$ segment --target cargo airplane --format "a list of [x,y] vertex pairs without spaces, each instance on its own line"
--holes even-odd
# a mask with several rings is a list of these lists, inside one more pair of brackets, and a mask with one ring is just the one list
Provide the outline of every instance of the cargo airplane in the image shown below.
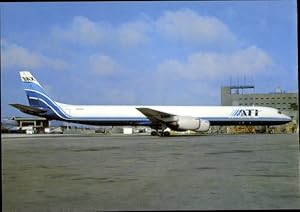
[[58,120],[75,123],[91,125],[114,126],[148,126],[154,129],[150,135],[157,135],[166,136],[170,135],[170,129],[176,131],[185,131],[189,130],[199,132],[204,132],[209,130],[210,126],[217,125],[278,125],[290,122],[291,118],[283,114],[278,110],[270,107],[252,106],[136,106],[82,105],[63,104],[53,100],[46,92],[30,72],[25,71],[21,71],[20,76],[23,83],[25,92],[29,101],[29,105],[15,104],[9,104],[25,113],[46,118],[50,120]]

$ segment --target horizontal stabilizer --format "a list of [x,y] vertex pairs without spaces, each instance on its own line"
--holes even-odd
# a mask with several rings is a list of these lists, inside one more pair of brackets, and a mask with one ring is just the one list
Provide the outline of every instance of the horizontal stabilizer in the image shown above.
[[42,109],[30,106],[19,104],[8,104],[11,105],[13,107],[14,107],[25,113],[34,114],[38,114],[47,112],[47,110]]

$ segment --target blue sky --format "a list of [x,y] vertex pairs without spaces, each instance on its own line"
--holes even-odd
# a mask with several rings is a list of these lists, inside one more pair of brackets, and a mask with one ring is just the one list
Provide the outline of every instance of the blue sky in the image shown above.
[[60,102],[72,104],[80,104],[167,105],[220,105],[220,86],[229,84],[231,79],[233,83],[254,83],[256,92],[273,92],[278,85],[290,93],[298,90],[297,35],[296,1],[198,1],[182,2],[93,2],[85,3],[81,2],[21,3],[0,3],[1,9],[1,116],[24,115],[7,105],[13,103],[28,104],[17,71],[24,70],[31,71],[53,99]]

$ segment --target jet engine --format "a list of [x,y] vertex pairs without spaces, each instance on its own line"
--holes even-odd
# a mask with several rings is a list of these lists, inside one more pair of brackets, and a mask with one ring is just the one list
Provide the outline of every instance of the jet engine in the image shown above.
[[185,116],[176,116],[177,120],[169,124],[169,127],[174,130],[180,131],[193,130],[191,131],[203,132],[208,131],[210,127],[210,123],[208,120],[202,119],[197,119],[193,117]]

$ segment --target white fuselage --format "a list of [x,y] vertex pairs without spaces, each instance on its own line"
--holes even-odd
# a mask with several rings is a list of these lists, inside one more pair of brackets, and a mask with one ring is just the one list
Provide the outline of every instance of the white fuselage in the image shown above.
[[129,117],[146,117],[140,112],[136,108],[144,107],[168,113],[173,114],[184,116],[189,116],[203,118],[203,117],[220,118],[226,118],[230,117],[231,112],[236,109],[259,109],[259,116],[252,118],[278,118],[285,117],[285,115],[279,114],[277,109],[266,107],[248,106],[250,107],[232,106],[136,106],[132,105],[128,106],[105,105],[100,106],[94,105],[70,105],[59,103],[57,104],[69,115],[75,118],[90,117],[120,117],[124,118]]
[[270,122],[270,125],[288,121],[290,121],[290,117],[282,114],[276,109],[268,107],[252,106],[120,106],[106,105],[102,106],[90,105],[70,105],[59,103],[57,103],[61,108],[71,119],[82,120],[96,120],[100,119],[104,120],[108,119],[117,121],[118,120],[130,120],[143,119],[147,120],[147,117],[140,112],[137,108],[144,107],[163,112],[180,116],[188,116],[207,120],[213,124],[224,124],[228,125],[237,123],[244,124],[247,122],[251,124],[257,123]]

